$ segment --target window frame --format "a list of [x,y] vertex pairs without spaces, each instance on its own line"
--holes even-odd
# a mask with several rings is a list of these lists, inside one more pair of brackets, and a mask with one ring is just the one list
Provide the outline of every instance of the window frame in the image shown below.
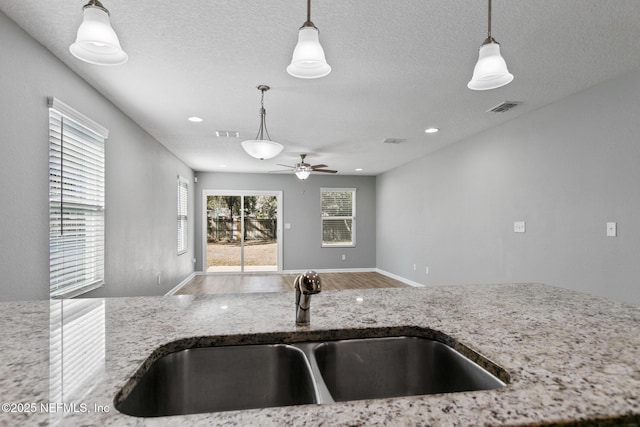
[[177,177],[177,255],[179,256],[188,252],[188,237],[189,199],[188,193],[189,191],[189,180],[179,175]]
[[[357,188],[344,188],[322,187],[320,189],[320,211],[321,223],[320,230],[321,248],[339,248],[356,247],[356,202]],[[324,198],[323,195],[326,193],[345,193],[347,192],[351,193],[351,200],[352,204],[351,211],[351,215],[345,216],[346,215],[336,216],[324,216],[322,210],[322,202]],[[338,244],[325,243],[324,238],[324,225],[326,220],[351,220],[351,243],[336,243]]]
[[49,157],[49,294],[51,299],[72,298],[104,286],[105,282],[105,210],[106,162],[105,143],[110,131],[56,98],[50,97],[48,101]]

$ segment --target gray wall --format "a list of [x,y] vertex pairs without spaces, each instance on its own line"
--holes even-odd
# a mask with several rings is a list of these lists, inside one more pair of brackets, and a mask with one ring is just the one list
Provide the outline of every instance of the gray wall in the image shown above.
[[[583,291],[627,302],[640,303],[640,115],[640,73],[634,73],[599,85],[533,112],[377,177],[377,267],[423,284],[507,282],[540,282]],[[606,221],[617,221],[618,238],[605,237]],[[526,233],[513,233],[513,221],[526,220]],[[398,224],[408,224],[404,232],[398,233]],[[425,274],[425,266],[429,266],[430,274]],[[412,263],[419,265],[414,273]]]
[[[4,58],[0,66],[0,194],[2,219],[0,223],[0,300],[48,299],[48,119],[47,96],[54,96],[111,130],[106,144],[106,286],[86,295],[101,297],[163,294],[192,273],[193,241],[189,242],[189,252],[179,257],[176,253],[176,175],[181,174],[193,182],[193,171],[160,144],[0,12],[0,57]],[[157,285],[157,273],[161,273],[161,285]]]
[[[304,181],[300,181],[292,174],[255,174],[201,173],[197,174],[195,213],[196,270],[203,271],[202,238],[202,203],[204,190],[240,190],[283,191],[283,222],[291,224],[291,229],[283,229],[283,270],[330,269],[373,269],[376,265],[375,200],[375,177],[313,175]],[[356,248],[321,248],[320,217],[320,187],[356,188]],[[346,254],[346,261],[341,260],[341,254]]]

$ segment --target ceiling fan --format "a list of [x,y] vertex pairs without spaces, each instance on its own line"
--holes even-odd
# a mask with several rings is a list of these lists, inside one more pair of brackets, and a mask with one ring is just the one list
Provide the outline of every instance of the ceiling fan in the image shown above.
[[293,171],[300,180],[306,180],[311,173],[312,172],[337,173],[337,170],[324,169],[328,167],[326,164],[309,165],[311,164],[305,162],[306,154],[300,154],[301,162],[297,163],[293,166],[288,165],[278,164],[280,166],[286,167]]

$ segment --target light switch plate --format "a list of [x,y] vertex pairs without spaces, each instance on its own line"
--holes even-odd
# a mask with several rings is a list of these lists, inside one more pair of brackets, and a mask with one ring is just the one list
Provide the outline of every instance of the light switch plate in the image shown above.
[[519,233],[524,233],[525,231],[525,221],[515,221],[514,224],[514,232]]
[[606,236],[609,237],[616,237],[617,235],[617,223],[615,222],[607,222],[606,225]]

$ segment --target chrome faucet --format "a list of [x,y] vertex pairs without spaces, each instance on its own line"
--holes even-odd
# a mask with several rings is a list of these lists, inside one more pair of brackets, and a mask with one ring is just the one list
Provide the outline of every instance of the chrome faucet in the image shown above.
[[309,325],[310,321],[310,307],[311,295],[319,293],[321,290],[321,283],[320,276],[314,271],[308,271],[296,277],[294,284],[296,295],[296,325]]

